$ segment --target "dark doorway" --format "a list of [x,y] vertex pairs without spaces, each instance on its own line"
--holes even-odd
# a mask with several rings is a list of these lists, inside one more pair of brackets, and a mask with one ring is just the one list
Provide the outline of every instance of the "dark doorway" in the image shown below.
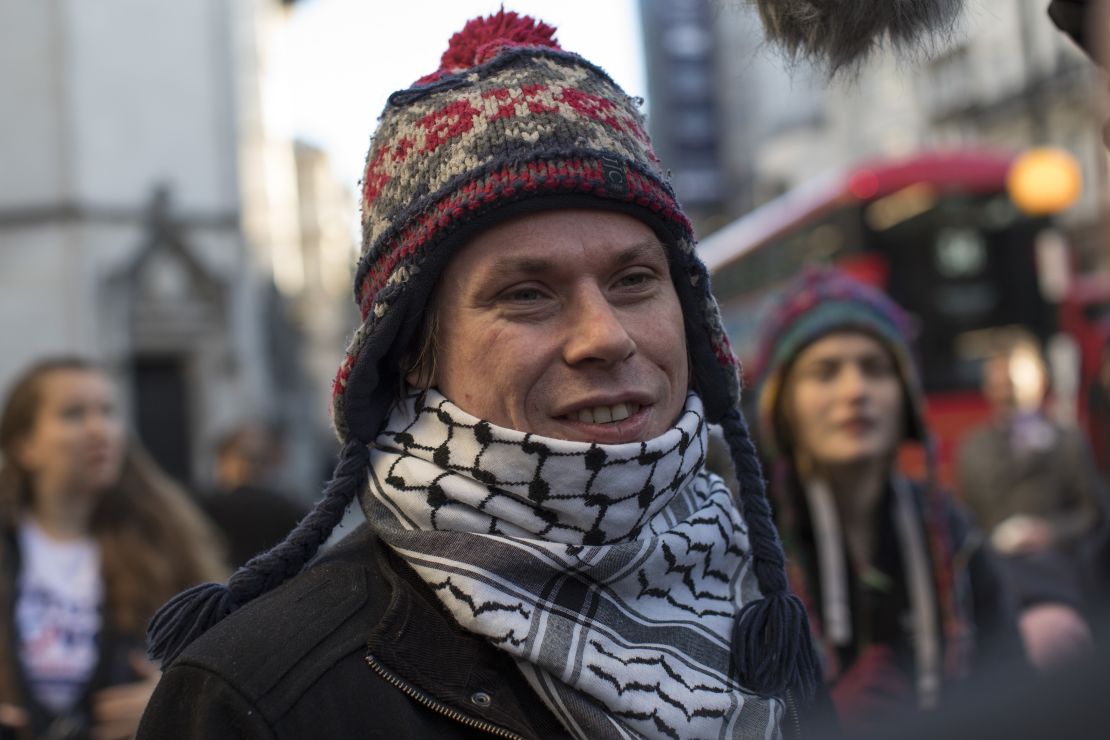
[[178,356],[152,355],[135,357],[133,366],[135,423],[139,439],[162,468],[177,480],[187,485],[192,482],[188,389],[184,359]]

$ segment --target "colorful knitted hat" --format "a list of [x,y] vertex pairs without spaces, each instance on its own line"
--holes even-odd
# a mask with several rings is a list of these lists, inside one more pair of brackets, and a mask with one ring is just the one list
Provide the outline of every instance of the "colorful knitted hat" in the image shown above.
[[786,452],[781,430],[776,429],[776,415],[785,376],[794,360],[806,346],[830,333],[847,330],[861,331],[880,341],[893,356],[901,379],[905,397],[906,423],[905,437],[925,444],[929,442],[924,414],[924,393],[912,346],[910,319],[899,306],[882,292],[835,269],[808,267],[783,290],[781,299],[772,309],[762,332],[755,378],[760,447],[764,455],[773,459]]
[[514,216],[555,209],[602,209],[629,214],[651,227],[668,250],[672,277],[683,309],[693,384],[702,397],[709,419],[726,429],[741,484],[741,506],[750,527],[755,572],[765,598],[748,606],[737,619],[736,649],[740,674],[751,689],[775,696],[792,685],[804,695],[817,677],[801,602],[788,591],[781,548],[765,497],[759,464],[739,407],[739,369],[722,326],[705,267],[696,255],[693,232],[652,149],[637,105],[600,68],[556,45],[553,27],[503,10],[490,17],[472,20],[452,38],[438,70],[391,96],[370,145],[363,182],[362,207],[363,243],[354,292],[363,319],[334,383],[333,421],[344,446],[336,473],[316,508],[281,545],[251,561],[231,578],[228,591],[207,584],[179,596],[153,619],[150,631],[152,656],[168,660],[211,623],[299,571],[342,516],[346,504],[366,486],[367,445],[375,439],[400,388],[402,363],[411,348],[440,274],[453,255],[479,232]]
[[391,97],[370,146],[363,182],[363,243],[354,292],[363,320],[335,381],[333,418],[339,437],[373,440],[395,395],[401,358],[417,333],[428,299],[445,264],[476,233],[517,215],[544,210],[579,208],[614,210],[632,215],[650,226],[671,250],[672,271],[685,308],[696,383],[711,414],[720,417],[740,397],[734,358],[708,290],[705,270],[694,254],[693,230],[668,183],[647,135],[637,105],[598,67],[557,47],[552,27],[503,11],[487,19],[474,19],[452,38],[439,70]]

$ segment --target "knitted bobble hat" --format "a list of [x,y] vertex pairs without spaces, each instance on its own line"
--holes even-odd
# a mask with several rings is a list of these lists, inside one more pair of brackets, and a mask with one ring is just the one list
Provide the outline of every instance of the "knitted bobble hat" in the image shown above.
[[897,304],[882,292],[836,269],[808,267],[783,290],[780,300],[771,309],[762,331],[755,377],[761,451],[772,459],[786,452],[782,429],[776,429],[776,418],[785,376],[793,362],[806,346],[831,333],[842,331],[859,331],[877,339],[892,355],[904,390],[905,422],[905,438],[928,445],[929,441],[924,414],[924,393],[912,345],[912,327],[908,316]]
[[[171,659],[196,633],[300,569],[318,546],[316,529],[333,527],[344,507],[365,485],[366,445],[374,440],[398,394],[404,360],[411,350],[440,273],[454,254],[479,232],[515,216],[556,209],[603,209],[632,215],[653,229],[667,248],[673,280],[682,305],[694,386],[702,396],[709,420],[724,427],[740,477],[742,509],[750,526],[753,564],[764,598],[747,605],[738,617],[734,643],[739,674],[750,689],[775,696],[792,687],[805,696],[815,687],[817,672],[801,602],[788,591],[781,545],[771,520],[758,461],[738,406],[740,391],[738,366],[724,331],[705,268],[696,255],[693,232],[652,149],[637,105],[599,67],[557,46],[552,26],[503,10],[489,17],[472,20],[452,38],[438,70],[391,96],[369,147],[362,186],[362,252],[353,290],[362,320],[334,382],[333,420],[344,447],[336,477],[317,507],[279,547],[252,560],[231,579],[229,594],[204,585],[166,605],[150,626],[153,655]],[[244,571],[266,573],[246,579]],[[304,539],[306,547],[286,547]]]

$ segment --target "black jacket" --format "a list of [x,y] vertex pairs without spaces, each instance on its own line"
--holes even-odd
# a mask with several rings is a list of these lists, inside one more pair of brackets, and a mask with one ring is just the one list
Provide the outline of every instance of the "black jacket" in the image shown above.
[[[483,737],[568,738],[568,733],[529,686],[510,656],[458,625],[420,578],[363,525],[301,575],[236,612],[193,643],[167,668],[138,730],[140,740],[183,738],[434,738]],[[798,737],[802,721],[790,702],[782,729],[786,738]],[[827,705],[827,693],[818,698]]]
[[362,526],[302,575],[246,606],[201,637],[169,666],[152,698],[139,729],[138,738],[443,738],[489,736],[540,738],[568,737],[565,730],[530,688],[508,655],[458,626],[418,577]]

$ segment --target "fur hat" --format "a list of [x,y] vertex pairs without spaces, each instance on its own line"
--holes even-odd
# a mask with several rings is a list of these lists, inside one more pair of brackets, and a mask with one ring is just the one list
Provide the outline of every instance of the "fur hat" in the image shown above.
[[749,525],[754,567],[764,598],[748,605],[737,618],[733,642],[740,676],[752,690],[776,696],[791,686],[804,696],[817,679],[802,603],[788,591],[781,547],[764,493],[760,467],[739,408],[739,373],[702,263],[696,255],[693,232],[652,149],[637,105],[600,68],[556,45],[553,27],[502,10],[493,16],[472,20],[452,38],[438,70],[391,96],[370,145],[363,182],[362,203],[363,244],[354,288],[362,319],[334,384],[334,424],[344,446],[335,476],[315,509],[282,544],[252,560],[232,577],[227,590],[208,583],[169,602],[150,623],[151,655],[168,661],[212,623],[299,571],[338,521],[347,503],[366,487],[367,445],[375,439],[398,392],[404,359],[411,350],[440,273],[455,253],[479,232],[514,216],[555,209],[582,208],[613,210],[628,214],[651,226],[667,249],[672,277],[683,310],[693,384],[702,396],[709,420],[723,425],[741,485],[741,506]]
[[929,48],[935,41],[950,35],[962,12],[965,0],[853,0],[847,3],[840,0],[755,0],[768,39],[781,47],[792,57],[810,60],[825,66],[832,73],[855,66],[877,49],[891,46],[899,50],[912,52],[921,47]]

